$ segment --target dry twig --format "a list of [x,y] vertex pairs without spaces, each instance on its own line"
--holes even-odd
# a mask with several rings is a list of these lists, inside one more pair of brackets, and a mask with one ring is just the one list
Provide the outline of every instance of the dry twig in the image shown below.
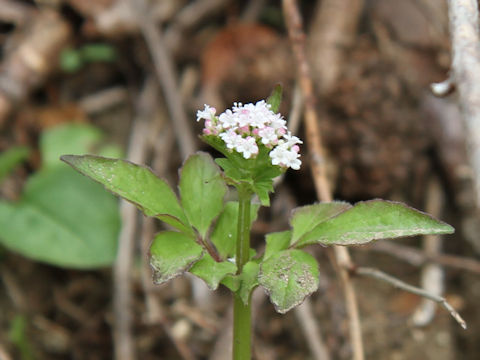
[[[421,286],[425,291],[437,296],[441,296],[444,290],[444,272],[441,266],[435,263],[428,263],[422,268],[421,281]],[[442,211],[444,207],[444,198],[442,189],[438,177],[433,177],[428,184],[428,188],[426,194],[426,212],[436,217],[440,217]],[[424,299],[417,308],[412,317],[413,323],[418,326],[424,326],[430,323],[433,319],[435,314],[436,304],[428,299]],[[440,235],[425,235],[422,240],[424,251],[428,254],[435,255],[441,253],[442,245],[442,239]]]
[[[305,54],[305,36],[302,29],[302,20],[296,4],[295,0],[283,0],[283,7],[289,35],[299,71],[299,81],[305,100],[305,115],[306,137],[309,147],[312,160],[312,173],[318,198],[322,201],[331,201],[332,197],[330,187],[327,179],[325,161],[325,152],[323,148],[318,122],[318,118],[315,106],[315,99],[313,93],[313,85],[310,73],[310,69]],[[351,267],[352,263],[347,249],[343,247],[334,247],[336,261],[338,261],[340,277],[344,290],[347,309],[349,315],[350,333],[353,348],[354,360],[360,360],[364,358],[363,351],[363,347],[356,295],[347,268]]]
[[172,118],[172,123],[176,138],[179,144],[181,154],[183,159],[194,152],[195,148],[195,141],[185,113],[181,98],[178,89],[173,62],[169,54],[169,50],[165,42],[161,31],[150,16],[145,0],[134,1],[130,0],[131,8],[136,14],[138,23],[144,36],[152,57],[157,77],[162,88],[168,109]]
[[390,283],[392,285],[403,290],[423,297],[438,303],[447,309],[455,320],[460,324],[463,329],[467,329],[467,324],[458,313],[446,300],[446,299],[440,296],[434,295],[422,289],[408,284],[377,269],[370,268],[366,267],[359,267],[353,270],[354,273],[360,275],[367,276]]
[[[136,207],[122,199],[120,209],[122,220],[122,229],[119,237],[118,254],[113,268],[114,278],[114,292],[113,301],[115,321],[114,326],[114,347],[116,360],[132,360],[136,359],[131,330],[132,317],[131,310],[132,297],[131,284],[131,273],[133,261],[135,245],[134,241],[137,224],[137,212]],[[128,155],[129,160],[136,163],[144,163],[146,159],[149,129],[148,119],[151,111],[156,99],[152,96],[153,84],[147,84],[140,95],[139,103],[137,105],[137,114],[134,120]]]
[[220,10],[232,0],[198,0],[186,6],[176,15],[172,24],[167,30],[165,34],[165,41],[169,49],[174,53],[180,49],[181,44],[183,44],[182,38],[185,31],[193,27],[209,15]]
[[382,242],[379,242],[371,246],[363,248],[362,246],[358,249],[362,249],[378,251],[391,255],[407,262],[415,266],[419,266],[430,261],[446,266],[471,272],[476,274],[480,274],[480,262],[474,259],[451,255],[439,254],[429,254],[420,250],[407,246],[398,244],[391,242],[386,241]]
[[298,319],[303,331],[307,338],[307,342],[309,345],[314,359],[319,360],[329,360],[330,356],[327,348],[325,344],[319,331],[319,326],[314,317],[310,299],[308,297],[302,304],[295,309],[295,314]]
[[23,4],[19,2],[10,0],[0,0],[0,18],[2,22],[13,23],[17,25],[21,25],[23,24],[34,16],[35,11],[34,7],[29,5]]
[[19,29],[21,39],[12,50],[6,53],[0,65],[0,127],[17,103],[21,103],[33,89],[40,85],[45,78],[56,68],[57,61],[60,50],[65,46],[71,35],[70,25],[55,11],[44,10],[36,14],[28,25]]
[[467,135],[469,144],[470,160],[474,173],[475,184],[476,190],[477,206],[480,206],[480,47],[478,2],[475,0],[448,0],[449,22],[453,58],[451,71],[456,87],[459,92],[459,100],[464,114],[464,118],[467,130]]

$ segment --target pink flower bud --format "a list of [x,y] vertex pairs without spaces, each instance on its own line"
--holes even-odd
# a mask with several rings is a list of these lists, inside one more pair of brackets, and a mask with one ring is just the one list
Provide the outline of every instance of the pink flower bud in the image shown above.
[[250,132],[250,129],[248,125],[246,126],[240,127],[239,130],[240,133],[246,134]]

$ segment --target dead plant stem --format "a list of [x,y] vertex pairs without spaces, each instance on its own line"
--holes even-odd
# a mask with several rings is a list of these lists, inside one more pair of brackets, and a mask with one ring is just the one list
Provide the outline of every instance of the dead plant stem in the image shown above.
[[437,295],[435,295],[422,289],[408,284],[400,280],[377,269],[366,267],[359,267],[353,270],[355,274],[372,277],[373,278],[387,282],[394,286],[403,290],[423,297],[438,303],[447,309],[455,320],[461,325],[463,329],[467,329],[467,324],[454,308],[447,302],[445,298]]
[[[302,28],[302,20],[295,0],[283,0],[283,10],[293,51],[298,66],[300,87],[304,96],[305,106],[305,113],[306,139],[309,147],[312,164],[311,169],[318,198],[324,202],[332,201],[332,197],[330,187],[327,178],[325,162],[325,152],[323,148],[317,113],[315,106],[315,98],[313,94],[313,84],[305,51],[305,35]],[[350,337],[352,344],[354,360],[364,360],[363,346],[357,301],[355,291],[347,269],[352,266],[352,263],[347,249],[343,247],[334,247],[335,257],[339,267],[340,278],[343,286],[347,309],[349,317]]]

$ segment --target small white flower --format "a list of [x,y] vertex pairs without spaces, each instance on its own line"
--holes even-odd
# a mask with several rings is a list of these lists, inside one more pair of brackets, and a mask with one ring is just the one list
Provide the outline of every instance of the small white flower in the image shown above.
[[201,119],[205,119],[205,125],[204,134],[208,136],[218,136],[223,140],[227,149],[236,151],[241,154],[246,159],[255,158],[259,152],[259,146],[265,146],[272,149],[269,153],[272,164],[286,168],[299,169],[301,164],[298,144],[302,144],[302,142],[298,137],[294,136],[287,130],[286,122],[281,115],[273,112],[270,105],[263,100],[253,104],[234,103],[232,109],[228,109],[217,117],[215,116],[216,110],[205,104],[205,109],[197,112],[197,121]]
[[289,131],[288,130],[287,134],[283,135],[283,137],[286,141],[286,145],[289,147],[291,147],[297,144],[301,144],[303,143],[298,137],[291,135],[291,132]]
[[278,141],[278,137],[273,127],[263,127],[265,128],[259,130],[258,133],[261,139],[261,142],[265,145],[270,144],[274,144]]
[[250,137],[244,138],[246,139],[241,139],[236,147],[236,150],[241,153],[242,153],[245,159],[249,159],[252,155],[254,155],[258,154],[258,147],[257,145],[254,137],[248,136]]
[[204,110],[198,110],[197,113],[197,122],[201,120],[201,119],[210,120],[214,118],[216,111],[216,109],[205,104],[204,106],[205,106]]
[[242,139],[240,135],[239,135],[232,129],[231,129],[226,132],[221,133],[219,134],[220,138],[224,141],[228,149],[235,149],[238,145]]
[[236,115],[229,109],[224,112],[225,113],[220,114],[219,119],[219,121],[221,125],[224,129],[228,129],[237,127],[238,125],[238,120]]

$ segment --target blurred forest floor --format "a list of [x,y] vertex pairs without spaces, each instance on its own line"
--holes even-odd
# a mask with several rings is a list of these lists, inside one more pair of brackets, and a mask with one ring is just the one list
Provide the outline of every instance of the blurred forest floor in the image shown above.
[[[415,238],[374,244],[350,250],[355,264],[378,268],[414,285],[430,286],[421,277],[430,279],[467,321],[468,331],[461,329],[444,309],[420,310],[422,299],[371,279],[355,278],[367,359],[478,359],[480,352],[480,300],[479,263],[479,222],[465,144],[465,133],[455,93],[441,99],[432,96],[429,84],[447,79],[451,60],[446,1],[431,0],[299,1],[303,16],[323,140],[327,148],[329,176],[336,199],[352,202],[374,198],[397,200],[426,211],[455,226],[456,233],[433,242]],[[288,39],[281,5],[278,1],[177,0],[135,1],[121,0],[0,0],[0,152],[22,144],[32,150],[28,158],[0,184],[0,198],[14,201],[20,198],[25,181],[42,167],[39,140],[45,131],[66,123],[92,124],[106,134],[105,141],[118,145],[128,157],[134,148],[141,149],[140,158],[171,184],[175,184],[184,155],[194,150],[210,151],[196,136],[201,130],[194,113],[206,103],[222,111],[235,101],[254,102],[267,97],[277,82],[285,87],[281,111],[302,139],[304,135],[300,119],[303,106],[296,81],[297,70]],[[111,267],[91,270],[71,270],[34,261],[0,247],[0,359],[113,359],[113,279]],[[210,294],[193,278],[181,277],[161,286],[148,285],[150,276],[144,262],[148,242],[158,225],[135,213],[134,257],[132,267],[132,335],[138,359],[229,359],[225,336],[231,324],[228,310],[231,298],[224,288]],[[276,314],[264,293],[255,293],[254,359],[316,359],[302,330],[302,318],[292,311],[285,315]],[[320,290],[312,296],[311,310],[331,359],[350,359],[352,355],[342,289],[324,249],[314,249],[321,266]],[[261,250],[263,233],[286,229],[291,208],[316,200],[306,147],[302,147],[302,170],[288,172],[273,197],[271,208],[263,209],[253,228],[255,245]],[[140,145],[132,134],[140,121],[147,124]],[[430,264],[443,264],[440,278],[428,278]],[[427,318],[423,327],[411,317],[417,311]]]

